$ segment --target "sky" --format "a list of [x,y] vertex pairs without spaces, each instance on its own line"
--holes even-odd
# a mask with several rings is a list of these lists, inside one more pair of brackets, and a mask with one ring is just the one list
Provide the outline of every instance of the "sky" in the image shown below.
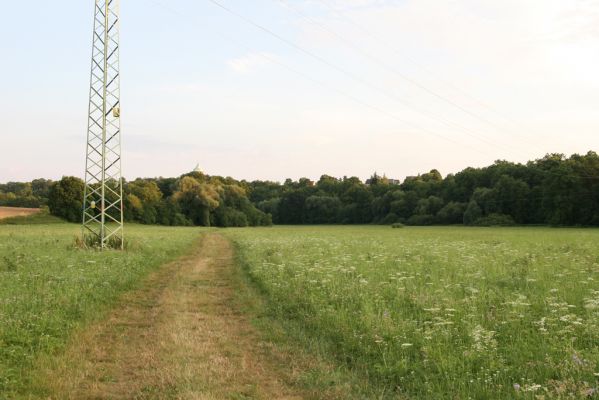
[[[317,179],[320,175],[369,177],[374,171],[397,179],[437,169],[444,175],[471,166],[486,166],[498,159],[523,162],[551,153],[573,154],[599,149],[599,0],[121,0],[121,48],[123,156],[123,175],[127,178],[165,176],[179,176],[198,165],[205,173],[251,180]],[[83,175],[87,119],[93,12],[93,0],[67,0],[60,2],[4,2],[0,38],[0,182]]]

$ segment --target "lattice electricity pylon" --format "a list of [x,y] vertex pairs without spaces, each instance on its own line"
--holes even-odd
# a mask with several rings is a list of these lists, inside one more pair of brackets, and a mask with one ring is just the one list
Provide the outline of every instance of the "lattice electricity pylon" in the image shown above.
[[123,248],[123,205],[121,170],[120,90],[119,55],[119,0],[95,0],[95,12],[90,91],[88,128],[86,154],[85,187],[83,206],[83,239],[87,246]]

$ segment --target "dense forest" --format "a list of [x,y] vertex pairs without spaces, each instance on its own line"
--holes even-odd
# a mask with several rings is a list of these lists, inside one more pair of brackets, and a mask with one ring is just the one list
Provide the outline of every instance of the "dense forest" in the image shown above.
[[[474,225],[514,225],[537,224],[564,226],[599,226],[599,157],[594,151],[583,155],[564,156],[556,153],[522,165],[501,160],[486,168],[470,168],[444,177],[436,170],[406,179],[399,183],[375,174],[365,182],[355,177],[338,178],[324,175],[316,182],[305,178],[295,181],[289,179],[282,183],[263,181],[249,182],[192,172],[177,178],[139,179],[124,183],[125,220],[149,224],[217,226],[260,226],[274,224],[386,224],[400,223],[411,225],[459,224]],[[0,206],[34,207],[47,206],[53,214],[74,222],[80,220],[83,183],[78,178],[66,177],[57,182],[40,179],[25,183],[0,184]]]

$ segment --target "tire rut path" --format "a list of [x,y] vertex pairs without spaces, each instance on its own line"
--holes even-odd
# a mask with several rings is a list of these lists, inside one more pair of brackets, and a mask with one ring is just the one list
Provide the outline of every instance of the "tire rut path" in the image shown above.
[[235,305],[234,257],[231,243],[220,234],[209,233],[204,235],[199,245],[191,254],[164,266],[150,275],[140,289],[126,294],[115,309],[103,320],[94,324],[75,336],[64,354],[57,359],[50,359],[43,369],[42,379],[51,399],[269,399],[302,399],[307,397],[291,384],[294,372],[285,361],[285,356],[277,355],[273,345],[262,340],[244,313],[240,312]]

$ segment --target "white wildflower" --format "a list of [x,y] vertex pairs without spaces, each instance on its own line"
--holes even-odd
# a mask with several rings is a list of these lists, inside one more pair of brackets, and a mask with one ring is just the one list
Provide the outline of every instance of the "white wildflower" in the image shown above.
[[542,386],[538,384],[533,384],[529,385],[526,385],[523,390],[528,392],[532,392],[537,391],[541,388],[542,388]]
[[472,347],[475,351],[480,352],[491,351],[495,350],[497,346],[497,342],[494,338],[495,332],[493,331],[485,330],[481,325],[477,325],[472,332],[471,336],[474,342]]

